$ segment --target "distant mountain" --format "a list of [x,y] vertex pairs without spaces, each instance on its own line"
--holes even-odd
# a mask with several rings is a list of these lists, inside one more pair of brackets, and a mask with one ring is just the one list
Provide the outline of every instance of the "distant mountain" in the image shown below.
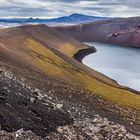
[[53,19],[50,19],[49,22],[60,22],[75,23],[80,23],[85,22],[96,21],[109,19],[111,18],[105,17],[101,17],[91,16],[79,14],[76,13],[69,16],[66,16]]
[[32,18],[33,17],[27,18],[12,18],[4,19],[0,19],[0,22],[9,23],[30,23],[28,22],[33,23],[48,23],[52,22],[63,23],[81,23],[95,21],[110,19],[111,18],[105,17],[100,17],[92,16],[84,15],[75,13],[69,16],[65,16],[56,18],[48,19]]
[[43,19],[35,18],[29,17],[31,18],[12,18],[4,19],[0,19],[0,22],[9,23],[30,23],[28,22],[35,23],[41,23],[46,22],[49,20],[47,19]]

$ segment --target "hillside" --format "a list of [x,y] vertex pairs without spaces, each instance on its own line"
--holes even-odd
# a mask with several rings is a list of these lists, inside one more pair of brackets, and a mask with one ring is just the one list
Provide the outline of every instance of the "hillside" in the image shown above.
[[[66,134],[69,138],[76,137],[91,138],[98,137],[102,139],[105,137],[109,138],[111,134],[114,139],[124,137],[127,139],[131,138],[138,139],[140,122],[140,101],[139,103],[140,98],[139,93],[128,88],[119,85],[113,80],[98,72],[87,67],[76,60],[78,55],[86,55],[95,52],[95,49],[85,45],[74,39],[59,32],[53,28],[43,25],[28,25],[26,26],[16,27],[0,30],[0,108],[1,106],[0,115],[0,125],[1,123],[0,139],[5,138],[9,138],[22,137],[22,139],[30,138],[35,139],[46,138],[53,139],[57,138],[60,139],[64,139]],[[91,136],[89,130],[91,130],[91,133],[96,135]]]
[[131,18],[118,18],[109,20],[93,22],[89,23],[66,27],[56,27],[57,30],[70,36],[81,41],[93,41],[109,43],[123,45],[134,47],[140,47],[140,17],[135,17]]

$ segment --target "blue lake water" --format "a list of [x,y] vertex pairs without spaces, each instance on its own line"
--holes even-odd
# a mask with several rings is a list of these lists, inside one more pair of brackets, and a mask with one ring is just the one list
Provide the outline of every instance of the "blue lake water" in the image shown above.
[[83,59],[83,63],[88,66],[110,77],[115,80],[120,84],[134,89],[138,91],[140,91],[140,49],[138,48],[132,48],[123,46],[108,44],[92,42],[88,42],[90,43],[84,43],[95,47],[97,50],[97,52],[87,56]]

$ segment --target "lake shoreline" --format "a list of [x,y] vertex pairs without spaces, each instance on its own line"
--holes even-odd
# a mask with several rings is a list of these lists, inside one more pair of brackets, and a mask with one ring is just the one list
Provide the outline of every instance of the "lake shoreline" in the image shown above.
[[[96,53],[98,51],[96,47],[94,45],[90,45],[86,44],[90,47],[87,49],[83,49],[79,50],[75,55],[74,53],[74,57],[73,55],[74,59],[75,59],[81,63],[84,64],[82,60],[87,56],[91,54]],[[117,82],[115,83],[121,86],[120,89],[127,90],[131,92],[135,92],[133,93],[140,95],[140,91],[139,91],[128,86],[126,86],[122,84],[119,83],[118,80],[111,77],[106,74],[105,74],[102,72],[99,73],[103,74],[113,81]],[[94,69],[91,67],[85,64],[86,66],[90,68],[99,72],[98,70],[94,68]],[[97,43],[99,43],[98,41]],[[116,45],[115,43],[114,45]],[[137,47],[136,49],[138,49]]]

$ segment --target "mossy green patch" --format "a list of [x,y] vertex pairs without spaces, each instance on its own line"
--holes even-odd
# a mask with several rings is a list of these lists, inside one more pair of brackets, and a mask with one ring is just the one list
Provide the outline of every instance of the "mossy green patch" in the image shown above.
[[71,74],[66,72],[68,71],[66,70],[74,69],[74,67],[70,64],[69,64],[62,59],[56,55],[51,51],[38,42],[32,39],[27,39],[25,43],[27,48],[28,48],[28,54],[34,58],[33,60],[37,67],[43,71],[44,72],[48,74],[57,76],[63,78],[61,77],[65,78]]
[[72,43],[66,43],[60,47],[59,51],[60,51],[66,55],[71,57],[81,49],[84,48],[88,48],[86,46],[82,45],[82,47],[79,47],[80,45],[79,46],[75,45]]
[[[64,80],[72,82],[93,92],[93,94],[95,94],[104,98],[107,99],[113,103],[121,105],[128,107],[135,108],[138,110],[140,110],[140,96],[131,92],[127,90],[122,90],[124,89],[119,88],[117,84],[113,86],[105,83],[97,79],[92,77],[88,74],[80,70],[79,70],[71,64],[67,62],[55,54],[46,47],[48,46],[44,46],[40,43],[30,38],[26,40],[25,44],[28,50],[28,54],[34,59],[32,59],[36,66],[38,68],[42,71],[46,73],[51,75],[56,76]],[[63,46],[60,50],[61,52],[66,53],[66,55],[72,56],[73,52],[77,51],[77,49],[69,44],[66,44],[67,48],[72,47],[68,52]]]

